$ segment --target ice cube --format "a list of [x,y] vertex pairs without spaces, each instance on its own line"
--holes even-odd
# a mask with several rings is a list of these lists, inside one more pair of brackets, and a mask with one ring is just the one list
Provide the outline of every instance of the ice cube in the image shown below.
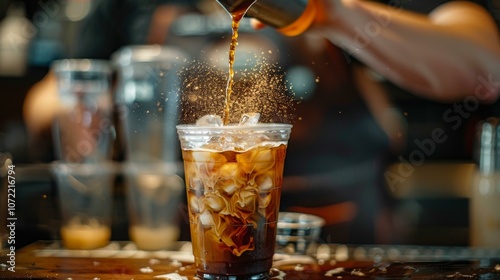
[[204,188],[205,190],[204,184],[202,179],[198,178],[194,177],[196,178],[190,178],[190,187],[195,195],[198,197],[202,196],[204,193]]
[[188,194],[189,208],[191,212],[195,213],[199,213],[200,211],[200,207],[198,198],[193,194]]
[[[274,175],[269,172],[267,172],[262,175],[256,177],[256,184],[258,185],[259,193],[266,193],[272,190],[273,187],[274,189]],[[270,173],[271,174],[266,174],[266,173]]]
[[236,183],[235,179],[228,179],[224,180],[219,180],[217,183],[216,188],[220,189],[222,192],[228,196],[232,196],[240,187],[240,185]]
[[199,220],[202,225],[207,226],[214,226],[215,224],[214,217],[213,219],[213,214],[208,211],[209,210],[205,211],[199,215]]
[[221,117],[217,115],[207,115],[200,117],[196,122],[196,126],[200,126],[217,127],[223,126],[223,121]]
[[207,194],[204,199],[204,202],[206,206],[216,213],[220,212],[224,209],[225,203],[223,198],[215,194]]
[[204,178],[208,178],[212,176],[212,172],[216,173],[218,169],[227,161],[224,155],[215,153],[201,151],[197,151],[192,153],[192,157],[194,162],[196,162],[197,168],[197,173],[199,177]]
[[248,174],[253,173],[251,172],[261,173],[271,168],[274,164],[275,152],[269,149],[261,148],[257,149],[251,150],[247,152],[239,154],[236,156],[238,164],[239,164],[241,169]]
[[240,126],[246,126],[255,125],[259,122],[260,114],[261,113],[246,113],[241,116],[239,123]]
[[218,175],[220,179],[233,179],[236,181],[240,181],[244,180],[244,175],[238,167],[238,164],[234,162],[229,162],[227,163],[226,163],[220,167]]

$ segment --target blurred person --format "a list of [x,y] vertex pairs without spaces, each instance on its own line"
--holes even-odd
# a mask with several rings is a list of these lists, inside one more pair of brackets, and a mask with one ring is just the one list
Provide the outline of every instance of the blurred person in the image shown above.
[[[392,200],[383,175],[391,154],[398,150],[404,141],[404,122],[400,114],[386,94],[385,84],[394,84],[418,96],[442,102],[459,101],[472,96],[482,103],[495,102],[498,92],[500,49],[497,26],[492,16],[485,8],[488,4],[469,1],[420,1],[379,3],[372,1],[350,0],[319,0],[320,9],[315,23],[309,31],[298,37],[284,39],[295,63],[309,65],[319,77],[318,88],[314,94],[298,106],[297,114],[303,120],[295,122],[288,149],[283,188],[282,210],[307,211],[325,217],[329,225],[323,235],[325,241],[368,243],[393,241],[390,210]],[[155,10],[140,1],[105,1],[97,5],[109,6],[115,16],[110,18],[96,11],[87,21],[87,27],[95,27],[82,32],[80,50],[74,57],[107,58],[119,45],[154,42],[147,34],[166,34],[171,16],[157,17],[163,27],[158,29],[149,27],[155,20]],[[25,104],[25,117],[29,129],[35,136],[50,125],[55,97],[55,83],[49,75],[30,92]],[[129,7],[128,14],[119,8]],[[144,11],[142,19],[137,11]]]
[[[397,231],[392,210],[394,204],[384,172],[392,156],[402,152],[406,131],[404,118],[388,95],[388,88],[398,87],[416,96],[442,103],[463,102],[469,101],[473,104],[491,104],[497,100],[500,86],[500,47],[498,26],[486,1],[395,1],[319,0],[316,19],[309,31],[302,35],[309,51],[318,53],[312,68],[318,68],[319,92],[298,106],[298,114],[303,119],[294,124],[293,135],[290,139],[283,186],[282,209],[316,214],[328,220],[322,235],[324,241],[367,243],[405,242]],[[454,112],[463,116],[473,112],[463,112],[459,104]],[[262,28],[263,24],[254,21],[255,28]],[[302,50],[296,53],[308,53]]]

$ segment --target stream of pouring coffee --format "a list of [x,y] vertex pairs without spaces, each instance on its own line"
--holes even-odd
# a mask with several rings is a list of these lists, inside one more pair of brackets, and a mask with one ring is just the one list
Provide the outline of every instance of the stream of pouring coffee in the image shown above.
[[229,73],[226,91],[225,105],[223,117],[223,124],[225,125],[229,124],[230,114],[231,101],[230,101],[233,90],[234,78],[234,65],[236,48],[238,43],[238,34],[239,26],[240,22],[252,4],[256,2],[256,0],[245,0],[243,1],[235,1],[234,6],[230,7],[225,5],[218,1],[226,10],[230,14],[232,21],[232,35],[230,44],[229,55]]

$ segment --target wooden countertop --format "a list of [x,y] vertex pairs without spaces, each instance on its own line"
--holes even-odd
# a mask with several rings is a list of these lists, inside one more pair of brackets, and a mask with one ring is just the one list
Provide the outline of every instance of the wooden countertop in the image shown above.
[[[352,247],[343,245],[327,244],[314,248],[314,257],[276,253],[271,279],[425,279],[500,279],[500,251],[491,249],[474,250],[467,248],[446,248],[401,246],[397,247],[361,246]],[[15,266],[8,262],[13,258],[8,256],[9,252],[3,252],[0,258],[0,279],[63,279],[67,280],[86,279],[98,280],[111,279],[194,279],[195,270],[189,242],[180,242],[170,250],[150,252],[136,250],[131,243],[113,242],[105,248],[87,251],[69,250],[60,247],[59,242],[51,241],[39,241],[15,252]]]

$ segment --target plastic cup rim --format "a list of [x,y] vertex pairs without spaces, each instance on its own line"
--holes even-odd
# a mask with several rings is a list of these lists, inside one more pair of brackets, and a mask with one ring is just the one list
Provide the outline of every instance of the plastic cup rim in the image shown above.
[[101,59],[91,59],[84,58],[80,59],[59,59],[52,62],[51,67],[56,73],[61,72],[86,72],[107,73],[111,73],[112,71],[111,65],[109,61]]
[[260,129],[292,129],[293,125],[285,123],[260,123],[253,125],[244,125],[232,124],[221,126],[200,126],[193,124],[181,124],[176,126],[178,131],[240,131]]

